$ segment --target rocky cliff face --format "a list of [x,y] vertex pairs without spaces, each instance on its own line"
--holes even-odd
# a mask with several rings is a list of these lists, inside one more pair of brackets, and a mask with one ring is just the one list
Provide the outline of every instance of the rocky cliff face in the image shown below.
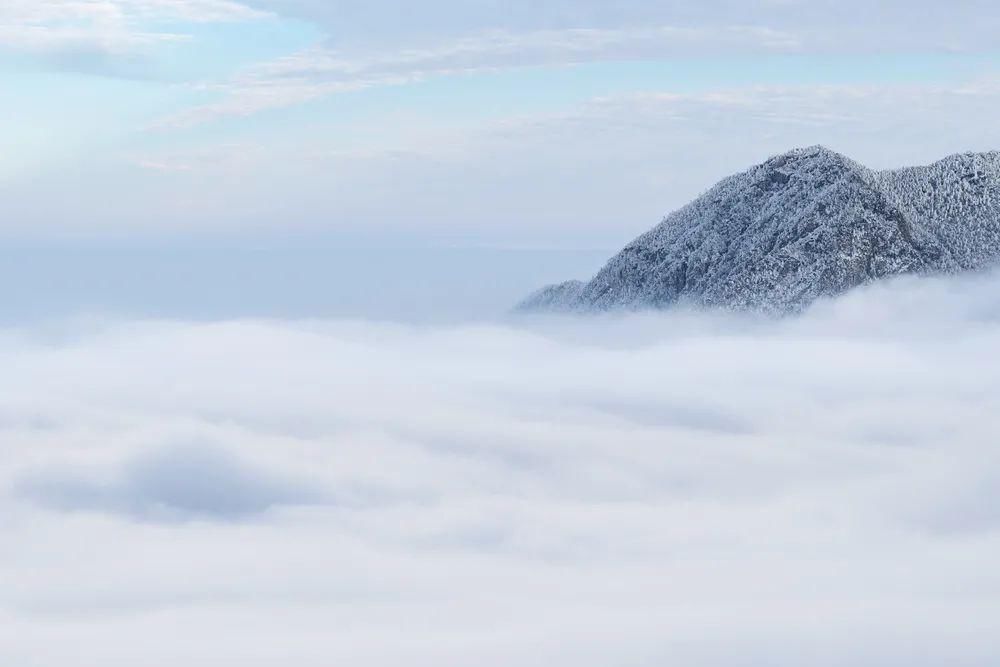
[[883,172],[872,171],[822,146],[794,150],[725,180],[622,249],[589,283],[569,282],[539,290],[518,307],[523,310],[602,310],[626,308],[664,308],[675,304],[782,312],[798,311],[819,297],[835,296],[857,286],[892,275],[949,272],[985,268],[1000,259],[1000,153],[956,155],[930,166]]

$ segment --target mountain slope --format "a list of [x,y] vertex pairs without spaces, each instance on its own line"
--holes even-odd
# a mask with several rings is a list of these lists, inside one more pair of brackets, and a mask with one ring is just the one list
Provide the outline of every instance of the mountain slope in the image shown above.
[[982,269],[1000,257],[1000,153],[955,156],[927,167],[877,173],[825,148],[818,146],[794,150],[725,180],[625,247],[588,283],[570,282],[537,291],[518,307],[523,310],[602,310],[622,308],[663,308],[680,302],[700,306],[785,312],[797,311],[820,297],[838,295],[854,287],[891,275]]

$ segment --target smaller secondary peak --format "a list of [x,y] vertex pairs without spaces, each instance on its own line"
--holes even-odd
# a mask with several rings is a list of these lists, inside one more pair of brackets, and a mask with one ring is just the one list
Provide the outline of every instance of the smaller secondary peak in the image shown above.
[[1000,164],[1000,151],[988,151],[984,152],[966,152],[951,155],[931,165],[932,166],[940,166],[968,164],[996,165]]
[[542,288],[530,295],[516,307],[520,310],[527,311],[534,310],[538,311],[543,310],[557,311],[562,310],[572,310],[574,305],[581,297],[586,287],[586,283],[578,280],[572,280]]

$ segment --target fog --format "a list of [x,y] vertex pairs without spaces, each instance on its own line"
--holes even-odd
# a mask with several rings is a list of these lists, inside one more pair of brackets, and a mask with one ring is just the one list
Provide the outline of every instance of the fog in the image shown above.
[[864,289],[786,320],[688,312],[547,318],[516,317],[462,324],[403,324],[368,320],[72,318],[5,328],[0,335],[0,664],[21,666],[172,667],[179,665],[417,666],[876,665],[994,665],[1000,660],[1000,448],[1000,276],[903,280]]

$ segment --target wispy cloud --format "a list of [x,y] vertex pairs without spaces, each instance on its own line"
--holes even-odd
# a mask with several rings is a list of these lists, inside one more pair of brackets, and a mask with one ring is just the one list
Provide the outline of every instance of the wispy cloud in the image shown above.
[[946,3],[935,0],[774,0],[618,0],[507,0],[503,2],[459,0],[428,0],[417,7],[408,0],[253,0],[254,5],[310,20],[324,27],[335,43],[376,44],[383,48],[401,44],[440,43],[493,30],[521,34],[578,29],[615,30],[664,25],[696,30],[725,30],[727,26],[760,26],[802,39],[802,48],[814,52],[847,53],[954,51],[983,51],[995,48],[995,36],[1000,23],[992,0],[955,0]]
[[2,203],[10,234],[58,233],[84,225],[96,233],[229,230],[250,226],[274,230],[295,227],[331,231],[363,225],[366,236],[425,234],[505,245],[615,247],[648,228],[666,213],[686,203],[720,179],[792,147],[823,143],[875,168],[925,164],[959,151],[1000,149],[1000,129],[991,118],[1000,101],[1000,86],[994,78],[928,85],[756,85],[687,93],[659,92],[605,96],[561,109],[478,118],[475,122],[389,110],[349,120],[316,120],[267,137],[248,132],[241,141],[205,140],[122,150],[94,158],[92,172],[57,185],[32,181],[10,190]]
[[[190,126],[229,116],[244,116],[271,109],[289,107],[332,95],[368,88],[416,82],[431,78],[527,67],[559,67],[589,62],[783,54],[852,55],[979,52],[992,48],[1000,20],[976,0],[949,4],[935,3],[915,11],[910,2],[866,3],[807,3],[770,0],[742,3],[720,0],[703,3],[625,3],[610,10],[588,0],[569,10],[563,2],[514,3],[501,14],[487,6],[443,1],[429,3],[418,12],[409,11],[394,0],[384,0],[364,9],[351,2],[335,2],[324,8],[307,3],[273,7],[277,11],[298,12],[323,26],[329,33],[326,45],[258,65],[229,80],[203,85],[220,96],[218,100],[162,120],[159,126]],[[855,15],[864,19],[844,20]]]
[[140,159],[134,160],[134,164],[138,167],[142,169],[161,172],[174,173],[181,172],[181,173],[194,171],[195,166],[189,162],[183,161],[172,161],[168,159]]
[[163,119],[157,127],[186,127],[228,116],[246,116],[263,111],[293,106],[327,96],[375,87],[418,82],[434,77],[451,76],[537,66],[563,66],[592,61],[635,59],[697,53],[723,53],[736,51],[773,52],[795,51],[801,46],[794,35],[756,26],[727,26],[708,29],[663,26],[655,28],[546,30],[521,33],[491,31],[426,47],[353,53],[319,47],[257,65],[227,82],[201,85],[200,89],[217,92],[223,99]]
[[157,44],[185,39],[185,35],[170,29],[164,30],[158,25],[169,22],[201,23],[239,21],[265,17],[265,13],[229,0],[44,0],[8,0],[0,6],[0,47],[42,55],[67,52],[95,52],[115,56],[126,55],[145,50]]
[[225,143],[195,150],[166,152],[153,156],[126,156],[125,159],[139,169],[157,172],[182,174],[183,173],[199,172],[203,174],[215,170],[234,170],[246,166],[259,167],[260,163],[268,159],[259,146],[247,143]]

